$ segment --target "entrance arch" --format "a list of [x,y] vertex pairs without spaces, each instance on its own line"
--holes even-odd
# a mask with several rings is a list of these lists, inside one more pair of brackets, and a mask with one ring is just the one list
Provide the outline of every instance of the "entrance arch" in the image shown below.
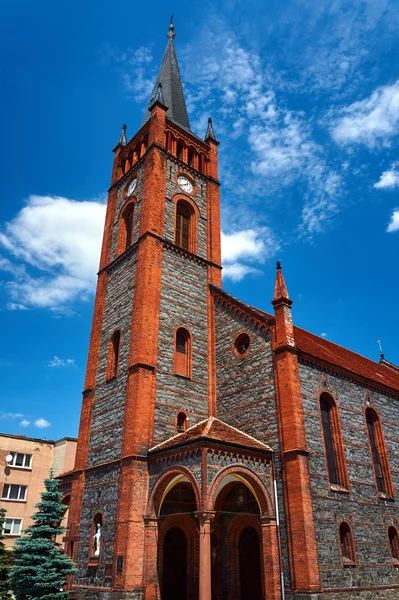
[[240,533],[238,544],[239,580],[239,596],[240,600],[263,600],[262,585],[262,573],[260,543],[259,536],[256,530],[250,526],[246,526]]
[[173,526],[167,532],[164,539],[163,564],[162,600],[187,600],[187,539],[185,534],[181,528],[177,526]]

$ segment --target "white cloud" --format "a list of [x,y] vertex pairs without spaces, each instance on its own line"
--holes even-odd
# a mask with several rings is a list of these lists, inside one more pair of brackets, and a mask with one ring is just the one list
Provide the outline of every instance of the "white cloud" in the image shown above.
[[26,419],[24,419],[20,422],[20,426],[25,427],[29,426],[30,425],[30,421]]
[[75,359],[60,359],[59,357],[55,356],[54,357],[54,358],[48,362],[47,366],[52,368],[56,367],[61,367],[76,366],[75,361]]
[[39,428],[46,428],[50,426],[51,425],[47,420],[43,418],[39,418],[34,421],[34,425]]
[[389,224],[387,228],[387,232],[392,232],[399,231],[399,209],[395,209],[392,214],[390,223]]
[[320,334],[321,337],[326,338],[327,338],[327,333],[324,332]]
[[242,280],[246,276],[249,274],[254,274],[259,273],[259,270],[250,266],[237,262],[232,264],[228,264],[223,267],[223,277],[229,279],[234,282],[238,282]]
[[20,413],[14,413],[10,412],[0,411],[0,419],[7,420],[11,420],[18,419],[24,417],[24,415]]
[[356,102],[341,110],[337,118],[333,120],[331,131],[333,137],[336,142],[344,144],[360,143],[372,148],[378,144],[389,145],[391,138],[399,133],[399,80],[393,84],[379,87],[366,99]]
[[259,273],[259,270],[251,265],[254,263],[259,265],[263,263],[269,258],[274,255],[280,246],[270,227],[263,227],[228,232],[222,232],[221,237],[223,272],[223,277],[230,279],[235,282],[239,281],[249,274]]
[[150,76],[148,72],[153,59],[150,47],[142,46],[136,49],[128,48],[122,51],[106,43],[100,50],[102,58],[104,64],[114,64],[122,80],[123,85],[128,94],[137,102],[141,102],[149,99],[153,87],[154,77]]
[[393,189],[399,186],[399,172],[396,167],[397,167],[398,163],[393,163],[391,169],[384,171],[381,175],[379,181],[374,184],[374,188],[379,189]]
[[0,243],[13,259],[0,259],[0,269],[10,274],[13,278],[6,284],[12,298],[8,307],[12,310],[22,309],[27,307],[60,308],[76,299],[86,299],[95,289],[106,205],[101,201],[77,201],[55,196],[38,196],[32,195],[14,219],[8,222],[0,234]]

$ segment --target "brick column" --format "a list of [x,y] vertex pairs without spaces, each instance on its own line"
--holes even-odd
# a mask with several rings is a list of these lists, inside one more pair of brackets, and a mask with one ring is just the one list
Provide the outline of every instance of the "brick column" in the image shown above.
[[144,600],[157,600],[160,596],[157,559],[158,555],[158,519],[154,516],[144,517],[145,533],[145,550],[143,586],[145,593]]
[[211,523],[214,517],[214,512],[201,512],[195,513],[199,521],[199,600],[211,600]]
[[277,535],[278,536],[276,519],[265,516],[261,518],[262,539],[263,571],[262,575],[264,584],[264,591],[265,595],[268,600],[280,600],[281,596],[280,562]]

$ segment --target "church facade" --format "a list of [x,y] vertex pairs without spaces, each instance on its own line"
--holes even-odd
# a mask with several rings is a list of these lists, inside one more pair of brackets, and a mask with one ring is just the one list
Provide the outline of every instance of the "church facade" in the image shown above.
[[190,129],[174,45],[174,32],[171,24],[165,54],[140,130],[128,142],[125,125],[115,150],[98,279],[75,467],[62,477],[62,487],[72,495],[65,546],[77,564],[77,573],[69,584],[71,597],[80,600],[382,600],[399,598],[399,369],[382,358],[378,364],[293,325],[292,306],[279,262],[270,315],[240,301],[222,290],[218,164],[218,143],[210,119],[204,141]]

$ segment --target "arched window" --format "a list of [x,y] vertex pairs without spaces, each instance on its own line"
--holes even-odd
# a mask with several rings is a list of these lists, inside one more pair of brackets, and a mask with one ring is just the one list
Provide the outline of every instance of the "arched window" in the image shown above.
[[116,377],[118,373],[119,360],[120,350],[120,339],[121,335],[119,329],[113,333],[109,343],[108,354],[107,379],[110,379]]
[[179,433],[184,432],[187,428],[187,423],[188,419],[186,413],[185,413],[181,411],[177,414],[177,420],[176,425],[177,433]]
[[183,160],[184,146],[184,145],[180,140],[177,142],[176,151],[176,155],[179,160]]
[[126,208],[123,214],[124,227],[125,231],[125,239],[124,250],[126,250],[130,247],[132,243],[133,233],[133,227],[134,207],[131,202]]
[[391,554],[392,559],[392,563],[398,566],[399,566],[399,540],[397,531],[395,527],[391,526],[390,526],[388,530],[388,534]]
[[332,397],[328,394],[323,393],[320,398],[320,406],[322,421],[322,425],[327,465],[330,485],[337,486],[347,489],[348,485],[342,439],[340,431],[337,407]]
[[176,208],[176,220],[175,243],[180,247],[191,252],[194,251],[193,244],[193,227],[194,215],[191,207],[183,201],[178,201]]
[[194,165],[195,152],[194,148],[190,147],[188,149],[188,165],[193,167]]
[[191,355],[191,340],[189,332],[185,328],[180,328],[176,330],[175,345],[174,370],[176,374],[187,377],[190,377]]
[[343,566],[355,566],[356,562],[356,558],[355,551],[353,535],[350,525],[346,522],[342,522],[340,525],[339,532],[342,562]]
[[366,418],[371,454],[376,482],[378,491],[381,493],[393,496],[393,490],[389,471],[389,467],[386,452],[385,444],[380,420],[375,410],[369,407],[366,411]]

